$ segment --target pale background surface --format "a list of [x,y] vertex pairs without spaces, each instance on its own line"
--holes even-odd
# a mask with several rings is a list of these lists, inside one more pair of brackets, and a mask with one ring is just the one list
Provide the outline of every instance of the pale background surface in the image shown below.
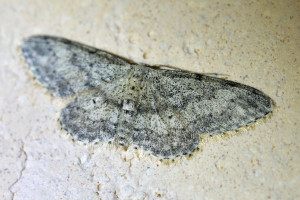
[[[62,0],[44,1],[0,0],[0,159],[0,199],[175,199],[300,199],[300,128],[299,124],[300,110],[300,61],[300,5],[299,1],[226,1],[160,1],[137,0],[133,1],[86,1]],[[151,64],[163,64],[197,72],[226,74],[232,80],[256,87],[272,97],[278,106],[278,111],[266,122],[256,125],[255,129],[227,139],[212,140],[204,145],[203,151],[190,160],[184,159],[180,164],[169,166],[163,165],[146,157],[138,157],[136,153],[102,146],[96,148],[78,145],[67,138],[60,130],[57,120],[61,109],[66,104],[62,100],[51,96],[45,89],[36,84],[28,73],[17,52],[17,47],[24,37],[35,34],[47,34],[65,37],[112,52],[135,61]]]

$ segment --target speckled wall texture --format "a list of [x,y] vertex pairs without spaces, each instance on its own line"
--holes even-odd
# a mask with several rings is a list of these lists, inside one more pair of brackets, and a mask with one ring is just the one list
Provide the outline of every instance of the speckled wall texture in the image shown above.
[[[300,64],[299,60],[300,50],[300,5],[299,1],[187,1],[128,1],[102,1],[56,0],[52,1],[20,0],[12,1],[0,0],[0,186],[0,199],[146,199],[300,199],[300,173],[300,122]],[[81,42],[116,54],[141,63],[165,65],[200,73],[216,73],[220,76],[257,88],[267,94],[276,102],[277,108],[271,118],[255,125],[256,127],[229,138],[210,138],[202,147],[202,151],[190,159],[184,158],[175,164],[167,165],[136,151],[128,151],[104,144],[84,146],[74,142],[61,131],[58,121],[60,110],[65,107],[67,101],[51,96],[47,90],[36,83],[21,59],[18,48],[24,38],[36,34],[43,34],[59,36]]]

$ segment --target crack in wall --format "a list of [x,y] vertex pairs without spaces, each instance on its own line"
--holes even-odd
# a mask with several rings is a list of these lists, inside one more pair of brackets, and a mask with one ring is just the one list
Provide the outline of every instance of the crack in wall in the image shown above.
[[24,159],[22,162],[22,167],[19,174],[18,178],[8,187],[10,188],[8,188],[11,195],[11,200],[13,200],[15,195],[15,193],[12,189],[21,179],[23,175],[23,173],[26,167],[27,159],[28,161],[28,156],[26,152],[24,147],[24,143],[22,139],[21,141],[21,145],[20,150],[22,153],[19,157],[21,157],[23,154],[25,158]]

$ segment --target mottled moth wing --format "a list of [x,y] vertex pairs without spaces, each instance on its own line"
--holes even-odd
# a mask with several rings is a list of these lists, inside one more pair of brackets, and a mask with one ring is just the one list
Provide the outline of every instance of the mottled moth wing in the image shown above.
[[187,121],[188,124],[193,124],[194,130],[203,133],[214,134],[234,130],[251,123],[258,119],[259,119],[273,111],[273,103],[271,99],[260,91],[252,87],[231,81],[207,76],[199,74],[194,74],[181,71],[162,70],[162,71],[159,75],[158,81],[153,84],[158,97],[160,96],[160,102],[162,107],[166,106],[181,113],[181,120]]
[[77,97],[74,101],[67,105],[62,111],[60,119],[61,126],[71,135],[78,141],[87,142],[109,141],[113,141],[116,135],[120,111],[120,107],[115,105],[109,98],[108,100],[100,88],[85,92]]
[[[121,133],[121,129],[123,125],[125,111],[123,106],[129,97],[127,96],[128,90],[128,85],[135,68],[123,78],[117,79],[113,83],[100,85],[96,88],[83,92],[72,102],[67,105],[67,107],[62,110],[60,121],[63,128],[70,134],[79,141],[87,142],[110,141],[118,140],[118,137]],[[129,136],[130,133],[126,133],[126,141],[130,141]]]
[[[265,116],[273,110],[272,100],[261,92],[254,88],[234,82],[216,78],[181,71],[165,70],[152,70],[145,80],[143,94],[146,98],[141,100],[135,119],[132,123],[133,129],[133,143],[141,147],[146,150],[151,151],[154,155],[166,158],[171,158],[182,155],[193,153],[199,143],[199,134],[215,134],[235,130]],[[150,97],[152,100],[145,100]]]
[[31,69],[34,75],[40,82],[43,86],[50,90],[53,95],[61,97],[70,97],[82,91],[96,87],[102,84],[107,83],[124,76],[127,75],[131,67],[129,63],[122,59],[100,50],[75,42],[66,39],[49,36],[33,36],[24,40],[21,47],[22,52],[28,65]]

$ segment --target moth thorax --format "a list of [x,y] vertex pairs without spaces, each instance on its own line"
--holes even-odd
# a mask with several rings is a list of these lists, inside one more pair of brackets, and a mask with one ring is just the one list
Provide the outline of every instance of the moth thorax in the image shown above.
[[131,123],[130,123],[134,117],[136,112],[136,104],[134,100],[127,97],[123,101],[122,110],[123,112],[120,117],[117,134],[116,141],[120,146],[128,147],[130,142],[129,140],[130,140],[132,133],[131,126],[130,128]]
[[125,92],[123,95],[122,109],[122,113],[119,120],[117,133],[116,142],[121,146],[128,147],[131,142],[132,134],[132,123],[130,122],[134,121],[134,117],[135,117],[139,101],[139,93],[141,89],[140,80],[139,80],[134,76],[129,79],[128,83],[125,87]]
[[126,91],[124,95],[123,96],[123,106],[122,108],[125,114],[134,114],[131,112],[135,112],[136,110],[138,99],[139,99],[140,85],[138,84],[134,81],[136,79],[131,79],[126,87]]

